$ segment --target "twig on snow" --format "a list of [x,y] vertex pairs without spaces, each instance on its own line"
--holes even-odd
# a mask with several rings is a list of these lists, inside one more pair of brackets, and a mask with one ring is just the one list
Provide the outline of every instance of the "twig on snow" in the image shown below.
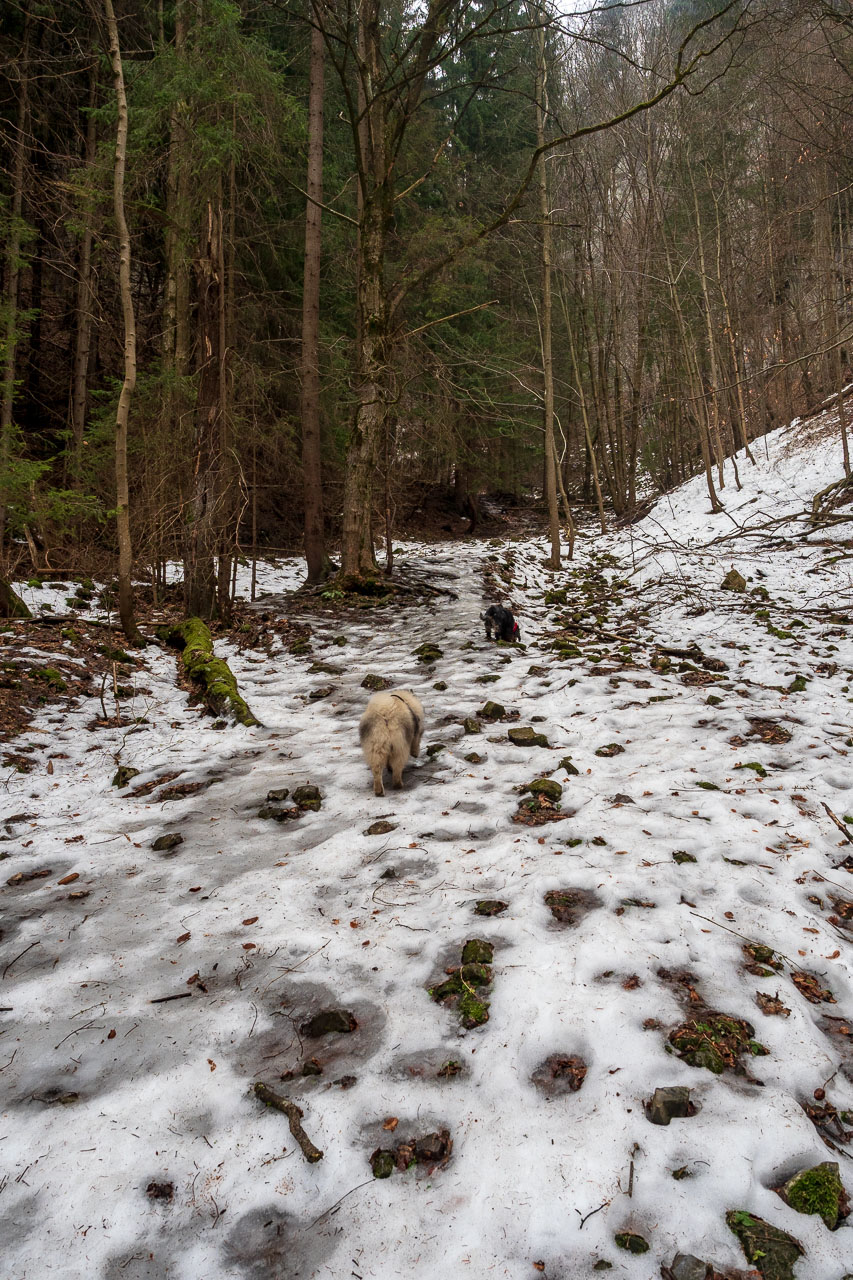
[[845,823],[837,817],[825,802],[822,802],[825,811],[832,821],[842,834],[848,843],[853,844],[853,837]]
[[584,1216],[581,1215],[579,1209],[574,1209],[581,1219],[579,1226],[579,1230],[581,1230],[586,1221],[606,1207],[610,1202],[606,1201]]
[[30,950],[36,946],[40,945],[40,940],[33,942],[7,964],[3,971],[3,978],[5,978],[8,972],[16,962],[26,954]]
[[271,1107],[283,1113],[288,1119],[290,1131],[309,1163],[317,1163],[322,1159],[324,1153],[313,1144],[302,1128],[301,1119],[304,1113],[294,1102],[281,1096],[260,1081],[254,1084],[254,1093],[266,1106]]
[[365,1186],[373,1184],[374,1180],[372,1178],[362,1183],[357,1185],[349,1190],[332,1205],[327,1209],[321,1212],[308,1226],[308,1231],[312,1228],[326,1216],[333,1213],[347,1197]]

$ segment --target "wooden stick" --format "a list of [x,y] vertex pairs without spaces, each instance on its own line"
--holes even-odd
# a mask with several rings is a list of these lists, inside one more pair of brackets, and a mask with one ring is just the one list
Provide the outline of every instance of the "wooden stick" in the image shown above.
[[306,1135],[300,1122],[303,1115],[302,1111],[294,1102],[279,1095],[262,1082],[257,1082],[254,1086],[254,1093],[265,1105],[280,1111],[288,1118],[290,1131],[309,1163],[318,1163],[323,1157],[323,1152],[316,1147]]
[[183,992],[181,993],[164,997],[154,998],[148,1002],[158,1004],[185,998],[189,998],[192,996],[192,992]]
[[823,802],[823,807],[829,817],[845,838],[848,843],[853,844],[853,837],[847,827],[833,812],[825,802]]
[[16,962],[30,950],[36,946],[40,945],[40,939],[32,943],[7,964],[3,971],[2,977],[5,978],[8,972]]

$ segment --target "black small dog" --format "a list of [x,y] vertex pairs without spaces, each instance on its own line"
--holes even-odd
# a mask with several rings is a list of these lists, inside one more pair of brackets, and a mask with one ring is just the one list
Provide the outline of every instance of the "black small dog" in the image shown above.
[[520,635],[518,624],[511,610],[499,605],[491,605],[482,616],[485,626],[486,640],[501,640],[507,642],[517,641]]

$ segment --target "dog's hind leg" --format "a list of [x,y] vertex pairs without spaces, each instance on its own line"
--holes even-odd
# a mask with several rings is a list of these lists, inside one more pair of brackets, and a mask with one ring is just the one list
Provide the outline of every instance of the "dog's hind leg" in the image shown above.
[[392,773],[392,780],[394,788],[398,789],[402,789],[402,772],[408,758],[409,752],[408,744],[401,742],[397,742],[392,747],[388,763]]
[[374,795],[381,796],[385,795],[383,780],[383,765],[374,765],[372,770],[373,776],[373,785]]

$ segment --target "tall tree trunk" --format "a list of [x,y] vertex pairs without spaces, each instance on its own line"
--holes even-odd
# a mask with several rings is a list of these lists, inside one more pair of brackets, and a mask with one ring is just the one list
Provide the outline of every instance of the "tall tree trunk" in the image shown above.
[[387,303],[383,273],[385,246],[384,212],[377,198],[365,200],[360,240],[361,274],[359,285],[360,338],[356,354],[357,406],[347,455],[342,528],[342,576],[346,579],[361,579],[377,572],[372,533],[373,484],[379,453],[387,428],[388,403],[391,397]]
[[7,253],[7,295],[8,315],[4,340],[5,349],[2,374],[2,396],[0,400],[0,569],[5,561],[5,540],[8,498],[7,493],[7,478],[12,448],[14,393],[18,334],[18,310],[21,268],[20,256],[23,238],[23,198],[25,165],[27,149],[29,105],[29,62],[31,18],[29,8],[24,6],[24,28],[18,68],[19,89],[13,152],[9,239]]
[[[560,289],[560,299],[569,341],[573,373],[580,403],[586,447],[586,465],[591,471],[592,478],[599,516],[601,532],[607,533],[605,512],[602,492],[591,432],[585,392],[579,366],[573,328],[564,291]],[[588,484],[585,478],[584,491],[588,491]]]
[[136,383],[136,333],[134,307],[131,286],[131,246],[124,205],[124,186],[128,125],[128,112],[118,31],[112,0],[103,0],[109,40],[109,52],[114,81],[117,105],[117,124],[114,175],[114,204],[120,251],[119,279],[124,328],[124,378],[116,413],[115,464],[116,488],[116,518],[119,559],[118,571],[120,620],[126,638],[131,644],[145,643],[136,625],[132,578],[133,560],[129,516],[128,458],[127,453],[128,423],[131,399]]
[[[543,152],[539,166],[539,204],[541,228],[541,320],[540,325],[544,396],[544,460],[545,494],[548,513],[550,548],[547,566],[554,571],[561,567],[559,513],[558,508],[554,427],[554,388],[552,346],[552,231],[546,160]],[[536,88],[537,147],[544,148],[547,98],[545,47],[545,26],[540,24],[538,34]]]
[[90,73],[90,87],[84,151],[84,172],[86,176],[86,189],[83,199],[83,232],[80,247],[77,281],[76,306],[76,329],[74,345],[71,404],[71,422],[73,447],[72,474],[75,487],[80,485],[80,468],[88,398],[88,379],[93,311],[92,276],[92,250],[94,234],[94,199],[90,189],[96,154],[96,133],[94,113],[97,96],[97,70],[93,67]]
[[[187,154],[187,126],[182,117],[180,104],[176,104],[171,110],[166,187],[166,206],[167,222],[165,239],[166,261],[163,314],[163,349],[167,362],[177,379],[185,378],[189,372],[190,350],[190,275],[187,233],[191,215],[191,177]],[[175,56],[180,70],[184,55],[187,33],[187,0],[175,0]],[[172,396],[172,409],[176,418],[182,409],[182,398],[179,393]]]
[[[218,517],[218,558],[217,603],[219,616],[226,621],[231,620],[233,595],[232,580],[237,561],[236,551],[237,529],[236,483],[232,444],[229,399],[229,372],[228,368],[232,270],[226,254],[224,228],[222,181],[220,176],[218,182],[218,197],[219,209],[217,255],[219,270],[217,283],[219,438],[220,495]],[[233,145],[229,179],[229,244],[233,247],[234,231],[234,202],[235,194],[234,151]],[[236,122],[232,113],[232,129]]]
[[372,529],[373,482],[387,429],[387,416],[392,395],[392,378],[389,366],[390,344],[389,302],[384,278],[387,228],[393,194],[386,155],[388,127],[386,96],[374,90],[383,83],[383,51],[378,0],[362,0],[358,7],[359,113],[355,138],[359,161],[359,227],[355,373],[357,404],[347,454],[342,520],[341,575],[344,580],[357,581],[378,572],[374,551]]
[[185,608],[188,615],[210,620],[217,614],[217,579],[215,558],[220,545],[222,492],[221,421],[221,336],[220,287],[222,271],[221,254],[221,210],[212,199],[207,202],[202,242],[196,264],[198,303],[197,315],[199,364],[192,474],[191,519],[185,552],[184,575]]
[[318,583],[328,575],[328,560],[325,550],[322,475],[322,444],[320,412],[319,333],[321,243],[321,206],[323,185],[324,39],[316,6],[313,0],[308,9],[312,21],[309,81],[307,200],[305,222],[305,251],[302,324],[301,404],[304,511],[304,540],[308,583]]

